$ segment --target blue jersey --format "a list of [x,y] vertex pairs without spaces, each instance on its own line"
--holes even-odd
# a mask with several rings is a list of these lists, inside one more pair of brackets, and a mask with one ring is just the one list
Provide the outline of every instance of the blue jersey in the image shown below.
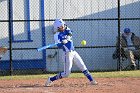
[[[74,50],[74,45],[73,44],[72,37],[71,34],[72,36],[72,31],[68,28],[66,28],[65,31],[61,32],[59,32],[58,37],[57,37],[59,42],[61,42],[57,44],[58,48],[62,48],[64,50],[62,51],[68,52]],[[64,41],[65,39],[69,41],[65,44],[61,43],[63,39]],[[66,38],[69,36],[72,38],[68,39]]]

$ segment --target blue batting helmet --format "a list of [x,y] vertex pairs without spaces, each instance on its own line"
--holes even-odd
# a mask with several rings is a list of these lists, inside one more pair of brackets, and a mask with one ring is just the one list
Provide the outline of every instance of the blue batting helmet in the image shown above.
[[125,28],[124,31],[124,33],[128,33],[131,32],[130,29],[131,28]]

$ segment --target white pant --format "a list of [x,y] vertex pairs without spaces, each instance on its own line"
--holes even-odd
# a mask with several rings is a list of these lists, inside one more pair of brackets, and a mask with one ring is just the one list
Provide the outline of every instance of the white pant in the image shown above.
[[71,70],[73,63],[74,62],[78,68],[82,71],[87,70],[87,69],[84,63],[79,54],[75,51],[70,51],[72,52],[64,52],[62,57],[64,64],[64,72],[61,73],[61,76],[64,77],[68,77],[71,72]]

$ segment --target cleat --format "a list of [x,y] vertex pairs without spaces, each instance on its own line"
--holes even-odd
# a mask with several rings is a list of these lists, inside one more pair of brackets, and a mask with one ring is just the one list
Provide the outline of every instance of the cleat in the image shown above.
[[49,77],[46,82],[45,85],[46,87],[51,86],[52,81],[50,79],[50,77]]
[[98,83],[99,82],[93,81],[91,81],[91,85],[97,85]]

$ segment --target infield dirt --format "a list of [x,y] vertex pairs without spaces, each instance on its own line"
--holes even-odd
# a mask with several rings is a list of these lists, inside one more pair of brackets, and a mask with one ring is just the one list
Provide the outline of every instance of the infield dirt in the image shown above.
[[52,86],[48,87],[44,87],[44,85],[46,81],[46,79],[38,79],[20,80],[0,80],[0,93],[140,93],[140,78],[95,78],[98,82],[100,84],[96,85],[90,85],[87,79],[85,78],[66,78],[62,79],[52,83]]

